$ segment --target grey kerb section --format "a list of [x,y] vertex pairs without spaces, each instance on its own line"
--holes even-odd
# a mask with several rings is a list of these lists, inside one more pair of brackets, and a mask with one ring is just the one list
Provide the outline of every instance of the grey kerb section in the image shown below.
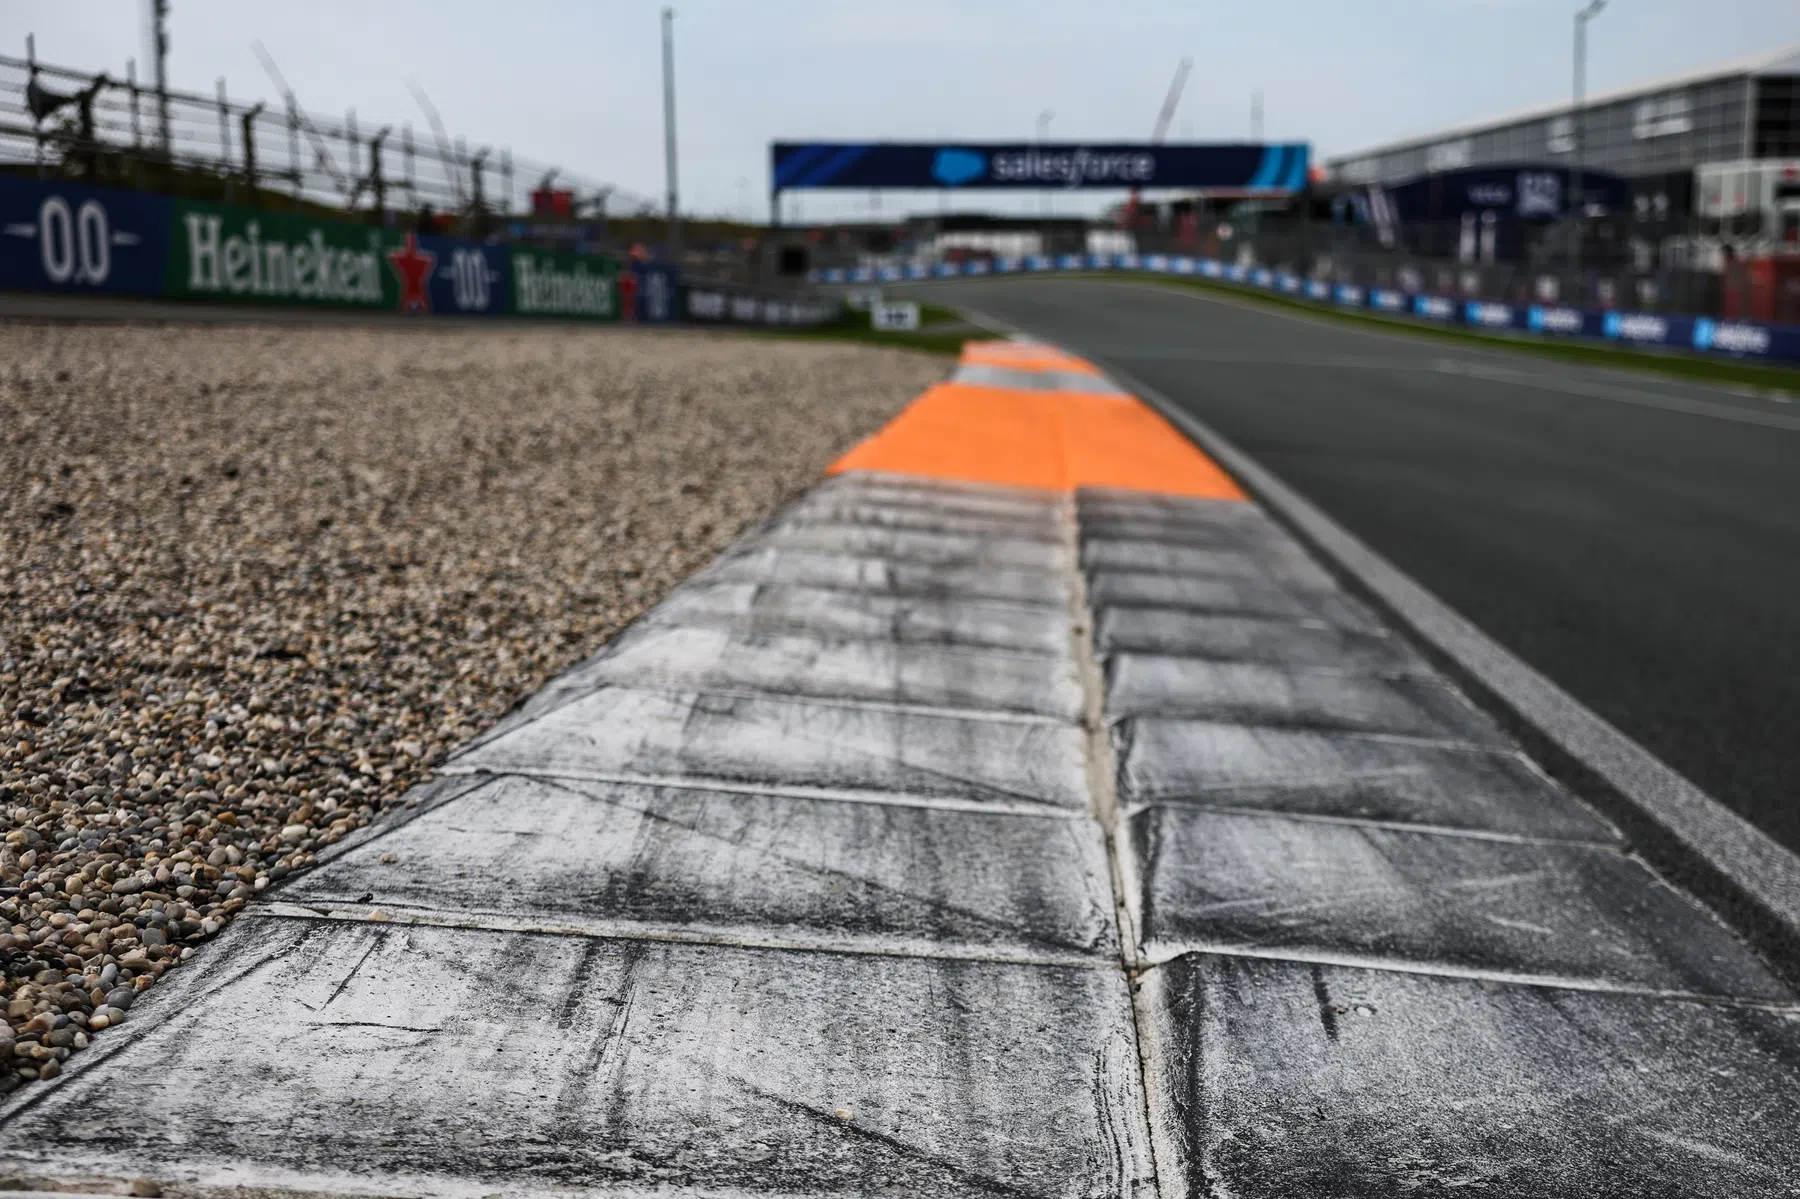
[[1617,831],[1565,793],[1252,505],[1089,493],[1066,496],[858,474],[820,485],[461,755],[405,818],[368,832],[240,920],[49,1083],[19,1092],[0,1114],[0,1149],[13,1176],[101,1188],[149,1175],[167,1194],[1255,1196],[1696,1194],[1791,1195],[1800,1171],[1800,1003],[1724,926],[1633,858]]
[[1078,372],[1030,370],[978,363],[963,363],[953,372],[952,381],[966,384],[1020,390],[1069,391],[1097,394],[1119,394],[1119,387],[1104,377]]

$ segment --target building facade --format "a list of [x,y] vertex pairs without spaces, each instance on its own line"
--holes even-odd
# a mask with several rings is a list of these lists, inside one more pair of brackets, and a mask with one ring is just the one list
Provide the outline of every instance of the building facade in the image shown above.
[[1578,117],[1570,103],[1551,105],[1327,159],[1333,181],[1351,185],[1388,184],[1430,173],[1517,163],[1573,165],[1579,119],[1582,166],[1633,178],[1691,172],[1702,164],[1745,160],[1800,158],[1800,44],[1688,74],[1589,97]]

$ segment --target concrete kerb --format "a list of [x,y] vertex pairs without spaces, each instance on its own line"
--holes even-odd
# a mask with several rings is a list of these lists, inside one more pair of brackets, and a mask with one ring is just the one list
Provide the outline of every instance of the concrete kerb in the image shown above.
[[[1355,591],[1390,616],[1554,777],[1616,822],[1651,865],[1710,905],[1767,958],[1773,970],[1791,985],[1800,986],[1800,858],[1719,802],[1490,637],[1355,536],[1214,429],[1115,362],[1091,354],[1088,358],[1189,436]],[[1014,334],[1031,334],[973,312],[969,317]]]
[[1554,776],[1621,825],[1636,848],[1661,871],[1716,908],[1763,953],[1785,981],[1800,986],[1800,859],[1651,754],[1635,741],[1496,642],[1216,432],[1140,381],[1111,366],[1112,374],[1190,436],[1354,587],[1396,620]]

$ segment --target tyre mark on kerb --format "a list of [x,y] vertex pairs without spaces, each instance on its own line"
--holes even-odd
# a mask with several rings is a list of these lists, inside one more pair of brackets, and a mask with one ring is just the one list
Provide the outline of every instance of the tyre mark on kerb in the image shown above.
[[[1053,806],[1031,794],[971,775],[910,760],[906,756],[907,745],[902,740],[889,755],[884,756],[874,752],[858,750],[859,756],[880,761],[890,761],[918,775],[965,790],[978,797],[993,797],[1047,809]],[[836,749],[842,743],[831,738],[818,736],[803,729],[792,730],[799,741]],[[952,718],[960,717],[951,710],[940,709],[903,713],[935,718],[947,714]],[[722,714],[727,719],[748,722],[749,718],[734,709]],[[1059,725],[1064,723],[1053,718],[1043,718],[1024,723]],[[895,722],[896,733],[902,727]]]
[[[758,856],[827,882],[840,882],[917,905],[928,910],[964,919],[981,928],[1015,936],[1028,945],[1080,954],[1095,952],[1096,946],[1077,943],[1061,937],[1040,934],[1026,927],[990,916],[937,897],[922,895],[859,875],[850,871],[815,865],[795,856],[748,844],[745,835],[731,836],[713,832],[698,825],[611,797],[591,794],[553,780],[542,780],[549,786],[592,802],[597,801],[636,814],[642,818],[738,849],[747,849]],[[600,898],[603,893],[585,893],[582,898]]]
[[[767,691],[744,685],[725,684],[702,686],[652,670],[628,685],[603,680],[594,690],[609,689],[680,698],[690,695],[710,696],[725,699],[802,704],[935,718],[1031,725],[1067,725],[1070,721],[1055,715],[999,708],[976,708],[926,703]],[[996,652],[1027,658],[1041,658],[1045,656],[1034,651],[1015,651],[1003,649]]]
[[[1412,833],[1525,846],[1564,846],[1620,851],[1617,842],[1608,840],[1536,836],[1403,820],[1394,820],[1303,811],[1288,811],[1223,803],[1206,802],[1193,805],[1206,811],[1256,819],[1328,824],[1357,829],[1377,829],[1401,833]],[[1157,797],[1120,806],[1121,815],[1128,818],[1150,810],[1184,804],[1182,797]],[[1190,794],[1197,797],[1249,789],[1265,790],[1271,784],[1255,783],[1242,788],[1196,789]]]
[[388,936],[388,929],[378,928],[369,945],[353,967],[336,985],[329,996],[319,1008],[310,1010],[323,1011],[341,994],[371,955],[378,949],[384,946]]
[[978,1188],[977,1193],[1004,1196],[1010,1199],[1040,1199],[1038,1193],[977,1172],[894,1136],[858,1125],[853,1111],[848,1119],[765,1089],[747,1079],[733,1075],[723,1075],[724,1079],[747,1093],[802,1117],[818,1126],[892,1150],[906,1160],[944,1172],[963,1185]]
[[[1191,907],[1190,918],[1198,919],[1229,911],[1250,912],[1265,920],[1283,920],[1310,913],[1322,908],[1338,908],[1351,901],[1390,896],[1403,890],[1385,881],[1364,886],[1348,888],[1297,904],[1285,904],[1283,896],[1255,896],[1231,899],[1221,899]],[[1447,881],[1439,884],[1416,886],[1416,893],[1422,897],[1437,892],[1502,889],[1521,886],[1537,880],[1543,872],[1532,871],[1485,878]],[[1157,864],[1152,858],[1149,873],[1154,874]]]
[[[1015,803],[898,791],[768,783],[711,775],[679,775],[639,774],[628,771],[589,771],[559,767],[546,768],[511,766],[504,769],[479,768],[478,773],[484,778],[517,777],[540,779],[558,778],[604,783],[616,783],[696,790],[708,790],[943,810],[995,813],[1056,820],[1083,819],[1087,814],[1080,810],[1033,800]],[[450,772],[469,769],[448,766],[441,769]]]
[[555,1021],[559,1029],[566,1031],[572,1027],[605,947],[605,943],[597,938],[585,939],[581,956],[572,972],[568,991]]
[[1099,972],[1118,968],[1110,958],[1085,954],[1060,954],[1015,950],[1006,944],[905,941],[846,934],[810,940],[800,936],[758,935],[744,927],[706,926],[637,920],[549,920],[499,915],[485,911],[441,910],[394,903],[379,919],[351,908],[311,908],[283,905],[280,910],[262,912],[257,918],[347,924],[390,923],[394,926],[454,929],[558,938],[585,938],[623,943],[653,943],[674,946],[702,946],[758,952],[794,952],[853,957],[872,957],[1050,967]]
[[1366,953],[1344,953],[1303,946],[1231,943],[1196,937],[1166,944],[1153,943],[1143,960],[1145,969],[1161,966],[1191,954],[1302,964],[1318,963],[1327,966],[1426,977],[1468,980],[1504,985],[1601,995],[1627,996],[1722,1009],[1767,1012],[1787,1016],[1800,1016],[1800,1004],[1652,987],[1550,973],[1469,968],[1440,962],[1424,963]]
[[1339,1038],[1339,1030],[1336,1010],[1333,1004],[1325,978],[1322,965],[1316,962],[1311,965],[1310,972],[1321,1024],[1329,1040],[1336,1042]]

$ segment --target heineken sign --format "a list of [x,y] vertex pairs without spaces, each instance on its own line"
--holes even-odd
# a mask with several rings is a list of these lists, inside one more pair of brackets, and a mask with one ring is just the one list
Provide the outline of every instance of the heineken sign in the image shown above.
[[177,298],[339,306],[406,312],[482,312],[581,319],[618,320],[620,260],[607,256],[485,246],[435,237],[422,238],[372,226],[224,206],[176,201],[165,283],[166,295]]
[[[670,265],[418,232],[396,228],[393,214],[382,221],[241,207],[51,179],[0,176],[0,291],[143,296],[237,304],[308,306],[415,315],[518,316],[575,321],[673,321],[687,312],[686,290]],[[823,321],[835,317],[836,304],[808,307],[734,292],[730,299],[735,318],[763,323]],[[691,305],[698,313],[712,313],[707,295]]]
[[511,252],[513,314],[529,316],[582,317],[598,319],[618,319],[618,260],[606,257],[515,248]]
[[402,274],[389,255],[402,248],[402,236],[377,228],[238,208],[177,202],[167,280],[167,294],[173,298],[222,299],[396,309],[400,306]]

